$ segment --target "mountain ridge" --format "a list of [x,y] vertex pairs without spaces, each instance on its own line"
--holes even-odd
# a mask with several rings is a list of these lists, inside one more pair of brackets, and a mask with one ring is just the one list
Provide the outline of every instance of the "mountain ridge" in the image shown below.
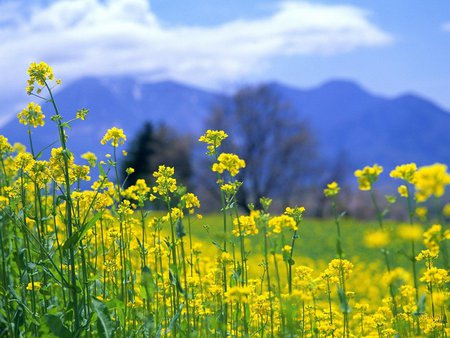
[[[335,79],[306,90],[274,81],[265,83],[285,101],[289,103],[300,119],[308,123],[318,142],[319,150],[326,162],[339,161],[338,154],[346,153],[351,169],[374,163],[391,166],[412,161],[422,164],[440,162],[450,165],[450,153],[448,149],[450,142],[450,113],[433,102],[414,93],[406,93],[390,98],[372,93],[359,84],[347,79]],[[192,134],[197,138],[208,127],[206,123],[210,112],[214,106],[231,100],[230,94],[212,91],[171,80],[141,83],[130,77],[86,77],[73,82],[55,94],[55,98],[67,120],[80,108],[88,108],[90,112],[86,121],[76,121],[68,136],[75,138],[71,148],[77,156],[88,150],[102,154],[108,151],[98,143],[108,128],[115,126],[123,128],[131,140],[145,122],[149,120],[156,124],[165,124],[176,129],[181,133]],[[46,127],[33,129],[33,137],[37,146],[42,148],[54,141],[56,132],[50,120],[50,107],[43,105],[46,116]],[[26,127],[19,125],[16,118],[0,127],[0,132],[14,142],[27,143]]]

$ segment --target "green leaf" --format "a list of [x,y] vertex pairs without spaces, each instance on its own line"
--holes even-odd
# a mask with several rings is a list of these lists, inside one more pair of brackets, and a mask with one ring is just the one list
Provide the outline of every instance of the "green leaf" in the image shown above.
[[100,212],[100,213],[95,214],[93,218],[84,224],[74,233],[73,233],[71,237],[66,240],[62,247],[64,251],[65,250],[70,248],[74,248],[88,230],[102,217],[103,213],[104,212]]
[[397,198],[396,196],[388,195],[385,196],[387,202],[391,204],[394,204],[396,202]]
[[102,177],[106,177],[106,174],[103,167],[99,162],[98,165],[99,172]]
[[418,301],[417,308],[417,309],[414,315],[421,315],[425,313],[425,307],[426,295],[424,294],[423,293]]
[[108,338],[113,337],[114,329],[114,324],[110,317],[108,309],[106,305],[102,302],[96,298],[92,297],[93,306],[98,318],[97,319],[97,328],[99,337],[104,338]]
[[172,269],[169,269],[169,275],[172,285],[176,286],[176,287],[181,294],[184,294],[184,291],[181,284],[179,279],[177,275],[172,272]]
[[175,325],[180,316],[182,309],[184,305],[185,304],[180,304],[178,311],[175,314],[171,319],[169,323],[168,330],[168,332],[173,331]]
[[50,329],[52,333],[58,337],[63,338],[68,337],[72,337],[72,333],[71,332],[62,322],[60,317],[56,315],[48,314],[45,315],[45,316],[47,324]]
[[345,313],[350,313],[351,311],[347,298],[344,291],[341,287],[338,288],[338,292],[340,303],[340,307],[342,312]]

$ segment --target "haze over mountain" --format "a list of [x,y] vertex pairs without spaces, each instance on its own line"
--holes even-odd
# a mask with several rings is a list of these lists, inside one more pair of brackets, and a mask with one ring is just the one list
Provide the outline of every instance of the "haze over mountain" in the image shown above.
[[[344,158],[351,170],[369,164],[377,163],[385,166],[389,169],[399,164],[413,161],[421,165],[441,162],[450,165],[450,114],[430,101],[413,94],[407,94],[393,98],[380,97],[367,91],[352,81],[334,80],[312,89],[299,89],[274,82],[269,84],[297,113],[299,118],[309,124],[325,162],[330,164]],[[111,150],[100,145],[100,140],[108,128],[115,126],[123,128],[130,141],[146,121],[165,124],[183,133],[191,133],[196,139],[207,128],[205,123],[213,106],[230,100],[230,96],[170,81],[141,84],[130,78],[120,77],[106,78],[84,78],[69,85],[56,94],[56,100],[64,117],[69,120],[79,108],[86,108],[90,111],[86,121],[75,121],[69,133],[69,147],[77,155],[89,150],[102,155]],[[44,105],[46,127],[32,129],[35,148],[39,150],[57,140],[56,128],[49,118],[53,113],[49,105]],[[18,123],[17,119],[13,119],[0,128],[0,133],[9,138],[10,142],[28,143],[26,127]]]

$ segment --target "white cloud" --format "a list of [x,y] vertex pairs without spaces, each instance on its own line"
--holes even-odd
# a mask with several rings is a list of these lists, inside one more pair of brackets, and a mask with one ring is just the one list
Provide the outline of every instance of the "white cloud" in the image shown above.
[[443,24],[442,25],[442,30],[448,32],[450,32],[450,21],[448,22],[447,22]]
[[42,7],[33,7],[22,13],[11,3],[0,4],[0,53],[1,57],[0,70],[4,77],[0,85],[0,96],[21,90],[26,80],[25,71],[30,62],[44,60],[53,66],[58,76],[67,81],[86,75],[104,75],[127,74],[150,78],[167,77],[197,84],[210,85],[223,81],[232,80],[260,71],[276,56],[313,54],[328,55],[348,52],[358,48],[380,46],[392,42],[391,36],[370,22],[368,13],[356,7],[340,5],[325,5],[302,2],[284,2],[269,16],[258,19],[233,21],[212,27],[174,26],[162,25],[151,9],[148,0],[61,0]]

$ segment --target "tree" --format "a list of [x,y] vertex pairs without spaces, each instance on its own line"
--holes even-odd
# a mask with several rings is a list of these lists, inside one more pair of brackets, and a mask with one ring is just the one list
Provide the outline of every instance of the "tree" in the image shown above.
[[192,142],[191,138],[187,136],[181,136],[174,130],[166,126],[162,125],[155,128],[150,122],[146,122],[142,129],[131,143],[128,156],[123,159],[122,166],[123,170],[129,167],[135,168],[135,172],[129,176],[126,185],[127,187],[135,183],[137,179],[144,178],[148,182],[153,180],[153,172],[157,170],[160,165],[164,164],[175,168],[175,177],[184,184],[188,184],[192,171],[190,157],[190,153]]
[[223,150],[236,153],[245,160],[247,165],[240,178],[244,183],[239,199],[239,204],[245,208],[249,202],[258,205],[260,197],[266,196],[277,199],[282,205],[288,203],[301,186],[307,184],[316,159],[315,144],[307,123],[300,121],[297,112],[293,110],[289,103],[281,99],[280,95],[270,85],[261,85],[257,86],[246,86],[240,89],[231,97],[231,101],[225,101],[214,108],[210,123],[211,128],[226,130],[230,137]]

